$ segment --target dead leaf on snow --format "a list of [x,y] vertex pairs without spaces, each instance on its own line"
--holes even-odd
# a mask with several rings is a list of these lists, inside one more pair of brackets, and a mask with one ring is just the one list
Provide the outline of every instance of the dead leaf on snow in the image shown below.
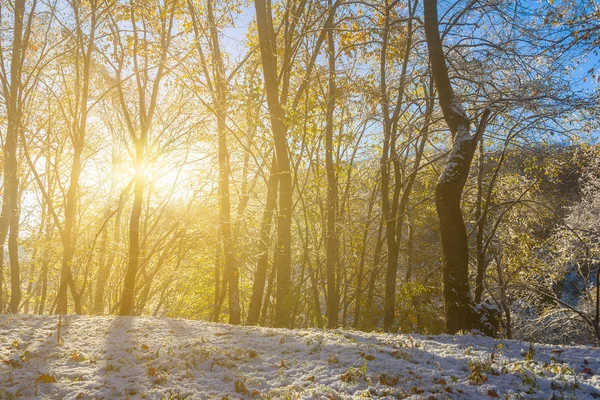
[[1,361],[5,364],[10,366],[15,369],[22,368],[22,365],[18,361],[10,359],[6,359],[6,360]]
[[46,374],[41,374],[36,381],[38,383],[55,383],[57,382],[55,378],[53,376]]
[[380,385],[381,384],[387,386],[396,386],[399,382],[399,377],[397,376],[384,373],[382,373],[379,378]]

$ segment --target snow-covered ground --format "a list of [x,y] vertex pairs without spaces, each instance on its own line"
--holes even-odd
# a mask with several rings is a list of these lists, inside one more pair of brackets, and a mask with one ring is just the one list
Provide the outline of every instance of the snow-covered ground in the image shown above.
[[582,346],[561,347],[471,336],[440,336],[373,334],[352,331],[292,330],[232,326],[195,321],[161,318],[64,316],[58,337],[58,316],[12,316],[2,315],[0,321],[0,398],[111,399],[117,398],[268,399],[424,398],[526,398],[539,399],[562,398],[600,398],[600,349]]

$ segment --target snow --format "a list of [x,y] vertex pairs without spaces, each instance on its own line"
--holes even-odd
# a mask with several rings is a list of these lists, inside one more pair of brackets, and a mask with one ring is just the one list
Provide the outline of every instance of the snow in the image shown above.
[[543,399],[556,398],[600,399],[600,349],[588,346],[553,346],[467,335],[461,336],[400,335],[337,330],[291,330],[237,326],[168,318],[64,316],[58,338],[58,316],[2,315],[0,321],[0,399],[23,398],[86,399],[141,398],[240,399],[325,399],[398,398],[426,399],[519,398]]

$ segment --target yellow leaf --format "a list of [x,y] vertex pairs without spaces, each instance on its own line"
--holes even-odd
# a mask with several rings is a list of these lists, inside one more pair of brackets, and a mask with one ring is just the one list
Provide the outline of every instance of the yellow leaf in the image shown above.
[[41,374],[36,381],[36,382],[41,383],[55,383],[57,382],[55,378],[53,376],[46,374]]

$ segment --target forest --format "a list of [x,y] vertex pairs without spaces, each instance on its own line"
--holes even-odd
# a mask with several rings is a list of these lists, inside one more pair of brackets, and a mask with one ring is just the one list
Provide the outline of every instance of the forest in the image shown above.
[[591,344],[600,341],[600,148],[597,143],[600,28],[600,4],[594,0],[517,1],[513,0],[90,0],[13,0],[0,2],[0,136],[1,140],[0,305],[1,314],[153,316],[281,328],[351,329],[356,331],[429,334],[476,332],[492,337],[561,344]]

